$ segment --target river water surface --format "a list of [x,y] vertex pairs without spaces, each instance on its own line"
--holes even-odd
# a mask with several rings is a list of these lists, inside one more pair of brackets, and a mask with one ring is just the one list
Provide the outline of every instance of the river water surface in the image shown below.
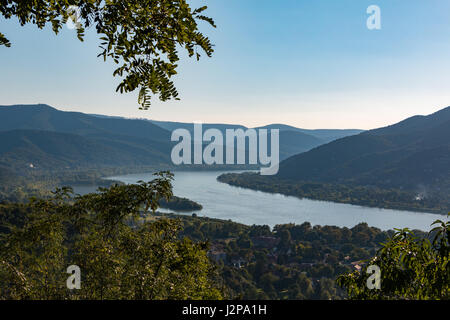
[[[174,192],[176,196],[188,198],[199,203],[203,206],[203,210],[194,212],[199,216],[204,216],[227,220],[231,220],[249,225],[268,225],[272,227],[277,224],[292,223],[300,224],[307,221],[314,225],[333,225],[341,227],[352,227],[361,222],[366,222],[370,225],[384,230],[405,227],[427,231],[430,230],[430,224],[437,219],[445,219],[445,216],[433,214],[374,208],[305,199],[301,199],[294,197],[268,193],[235,187],[219,182],[215,178],[225,172],[211,171],[175,171]],[[148,181],[154,178],[151,172],[110,177],[107,178],[129,183],[135,183],[140,180]],[[75,191],[79,193],[93,192],[96,187],[74,187]]]

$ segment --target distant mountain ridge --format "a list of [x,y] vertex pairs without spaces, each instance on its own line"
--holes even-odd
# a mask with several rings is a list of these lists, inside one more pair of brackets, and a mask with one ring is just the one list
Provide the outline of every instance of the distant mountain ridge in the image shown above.
[[129,166],[157,164],[163,164],[167,162],[167,155],[147,148],[134,148],[134,150],[124,150],[125,147],[131,148],[129,145],[125,144],[118,147],[108,143],[74,134],[36,130],[10,130],[0,132],[0,166],[8,167],[19,173],[24,171],[24,168],[50,169],[61,168],[73,169],[83,167],[102,167]]
[[343,138],[318,147],[308,152],[293,156],[280,163],[279,178],[301,181],[313,181],[335,183],[350,183],[360,185],[374,185],[382,187],[392,187],[406,189],[434,188],[439,189],[450,187],[450,106],[428,116],[414,116],[391,126],[367,131],[356,135]]
[[[169,122],[161,122],[139,119],[131,119],[74,112],[61,111],[44,104],[24,105],[0,106],[0,165],[11,168],[22,168],[30,162],[40,168],[69,167],[67,168],[91,166],[164,165],[171,165],[170,154],[174,143],[170,141],[171,131],[178,128],[186,128],[193,131],[193,124]],[[307,151],[324,143],[324,140],[297,130],[286,130],[282,128],[280,134],[280,158],[285,159],[295,154]],[[227,128],[238,129],[247,129],[243,126],[219,124],[205,124],[202,129],[216,128],[224,132]]]
[[170,133],[162,128],[144,120],[126,119],[111,117],[104,117],[102,118],[78,112],[61,111],[44,104],[37,105],[26,105],[0,106],[0,130],[29,129],[62,132],[83,135],[120,134],[135,137],[148,138],[157,141],[167,141],[170,137]]
[[317,147],[307,152],[295,155],[281,162],[278,174],[271,176],[263,176],[256,173],[226,173],[218,177],[219,181],[238,187],[311,199],[390,209],[419,211],[446,214],[450,211],[450,106],[428,116],[415,116],[393,125],[342,138]]
[[143,120],[131,120],[111,118],[101,118],[77,112],[68,112],[60,111],[47,105],[19,105],[17,106],[0,106],[0,162],[6,166],[17,168],[32,162],[36,167],[45,169],[58,168],[140,165],[158,165],[170,163],[170,132]]
[[[359,129],[304,129],[282,124],[271,124],[269,125],[256,127],[253,129],[278,129],[282,132],[294,132],[301,133],[310,137],[314,137],[323,143],[326,143],[346,136],[358,134],[364,131]],[[170,131],[180,128],[186,129],[192,132],[193,130],[193,123],[176,122],[162,121],[150,120],[152,123]],[[202,125],[204,130],[211,128],[215,128],[224,132],[227,129],[248,129],[248,127],[234,124],[219,124],[207,123]]]
[[364,131],[359,129],[305,129],[293,127],[288,125],[280,124],[272,124],[264,126],[257,128],[268,129],[278,129],[281,131],[292,131],[299,132],[313,136],[320,139],[326,143],[348,136],[355,135],[360,133]]
[[[354,129],[320,129],[314,130],[298,128],[282,124],[273,124],[254,128],[253,129],[280,129],[280,160],[284,160],[293,155],[306,152],[316,147],[334,140],[347,136],[361,133],[364,130]],[[193,137],[194,123],[176,122],[149,120],[154,124],[170,131],[177,129],[187,129]],[[205,131],[212,128],[220,130],[225,138],[226,129],[233,129],[231,130],[241,129],[245,130],[250,128],[245,126],[233,124],[202,123],[202,130]]]

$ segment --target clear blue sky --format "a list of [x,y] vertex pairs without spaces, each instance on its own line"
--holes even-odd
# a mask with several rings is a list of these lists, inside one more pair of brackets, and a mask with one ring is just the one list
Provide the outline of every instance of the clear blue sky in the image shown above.
[[[214,57],[200,61],[183,59],[175,81],[182,101],[163,103],[155,99],[149,111],[139,111],[135,94],[120,95],[114,92],[119,80],[112,77],[113,65],[96,57],[99,51],[97,37],[94,31],[89,32],[84,43],[79,42],[74,31],[66,28],[56,37],[48,28],[42,31],[31,25],[22,28],[15,20],[0,20],[0,29],[12,42],[12,48],[0,48],[0,104],[47,103],[59,109],[131,117],[150,118],[160,120],[238,123],[250,126],[272,123],[283,123],[306,128],[373,128],[393,123],[415,114],[428,114],[450,105],[450,0],[214,0],[204,1],[190,1],[192,6],[209,5],[207,14],[215,19],[218,29],[206,27],[202,28],[216,45]],[[373,3],[381,8],[382,29],[371,31],[366,28],[366,8]]]

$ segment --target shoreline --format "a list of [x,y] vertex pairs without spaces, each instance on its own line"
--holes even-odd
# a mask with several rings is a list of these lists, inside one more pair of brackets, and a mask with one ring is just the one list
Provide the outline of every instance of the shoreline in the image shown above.
[[[447,215],[450,211],[450,209],[446,210],[442,210],[429,208],[420,208],[408,206],[407,204],[403,205],[399,204],[400,205],[386,205],[382,206],[378,205],[372,205],[369,203],[362,203],[362,201],[351,201],[355,199],[350,199],[350,201],[345,201],[338,199],[333,199],[326,196],[322,197],[314,197],[302,196],[291,193],[286,193],[279,191],[271,191],[266,188],[255,185],[243,185],[232,181],[226,180],[223,176],[227,175],[225,173],[217,177],[217,181],[235,187],[272,194],[277,194],[289,197],[293,197],[299,199],[306,199],[314,201],[332,202],[338,204],[344,204],[357,206],[365,208],[393,210],[418,213],[433,214],[437,216],[443,216]],[[290,185],[287,182],[286,185]]]

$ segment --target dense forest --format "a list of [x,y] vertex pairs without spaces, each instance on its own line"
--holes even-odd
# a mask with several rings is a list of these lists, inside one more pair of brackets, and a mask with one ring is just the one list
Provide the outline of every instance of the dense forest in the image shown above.
[[0,202],[25,202],[32,196],[45,197],[49,197],[55,188],[66,186],[95,186],[106,187],[115,184],[120,184],[122,182],[104,179],[105,176],[111,176],[139,172],[154,171],[155,167],[143,166],[138,167],[123,167],[80,169],[63,169],[45,170],[32,168],[30,167],[20,172],[16,172],[5,168],[0,167]]
[[[161,199],[168,201],[172,196],[171,173],[160,173],[155,180],[134,185],[114,185],[93,194],[75,195],[67,188],[58,189],[47,199],[34,198],[25,203],[0,203],[0,298],[5,299],[282,299],[407,298],[449,298],[449,271],[446,266],[450,256],[448,241],[450,232],[450,225],[443,222],[429,234],[420,231],[398,230],[383,231],[363,223],[350,228],[342,228],[331,226],[313,226],[309,223],[278,225],[271,229],[267,226],[248,226],[228,221],[199,217],[157,213]],[[365,290],[365,267],[374,260],[387,271],[383,282],[390,285],[378,294]],[[81,290],[71,291],[65,287],[66,267],[73,264],[79,266],[83,272],[83,285]],[[405,259],[409,253],[414,252],[414,259]],[[389,284],[390,278],[404,280]]]
[[[450,299],[450,221],[436,220],[428,233],[416,230],[400,229],[385,231],[361,223],[353,227],[314,226],[309,223],[270,226],[247,226],[229,221],[162,213],[161,207],[177,210],[201,210],[201,204],[172,195],[173,174],[167,171],[157,172],[153,181],[125,184],[101,178],[123,173],[171,170],[172,129],[183,124],[60,111],[45,104],[33,105],[0,106],[0,300],[203,300],[236,299]],[[436,36],[438,29],[446,31],[445,18],[432,20],[432,26],[420,23],[406,35],[390,23],[393,32],[387,41],[360,31],[349,33],[348,27],[364,22],[363,15],[328,21],[328,25],[346,24],[343,35],[331,30],[335,41],[357,46],[337,46],[316,41],[323,28],[310,28],[323,16],[323,4],[310,8],[322,13],[318,15],[284,3],[279,6],[213,8],[225,30],[231,25],[223,11],[233,14],[231,33],[214,34],[216,39],[228,41],[217,45],[217,49],[227,47],[229,60],[206,70],[214,70],[214,76],[195,71],[188,82],[199,91],[190,94],[191,101],[201,101],[196,108],[186,103],[190,116],[237,113],[238,121],[262,121],[284,113],[280,121],[316,121],[318,116],[343,126],[342,117],[368,119],[388,108],[362,114],[374,106],[390,103],[398,115],[417,107],[416,101],[445,101],[442,91],[430,91],[430,78],[443,85],[447,79],[436,75],[435,69],[446,70],[441,58],[415,53],[427,51],[445,56],[446,52],[429,45],[445,43],[447,34]],[[423,211],[445,214],[450,210],[450,107],[427,116],[415,116],[388,127],[371,130],[308,130],[273,123],[262,128],[280,129],[280,164],[278,177],[263,177],[253,173],[221,175],[218,180],[236,186],[308,198],[377,207]],[[31,25],[60,34],[70,18],[76,27],[72,35],[83,42],[86,32],[95,33],[99,52],[91,52],[114,66],[112,74],[120,80],[115,91],[121,94],[135,92],[140,109],[148,110],[155,97],[161,101],[180,100],[174,80],[185,58],[211,57],[216,47],[202,31],[217,25],[206,13],[207,6],[192,8],[186,0],[124,1],[59,0],[19,1],[0,1],[1,21],[13,19],[22,27]],[[44,51],[35,52],[31,65],[48,68],[26,68],[22,54],[39,39],[25,31],[14,50],[16,30],[7,26],[5,34],[0,32],[0,47],[13,53],[4,59],[7,101],[19,91],[21,100],[36,100],[36,80],[28,84],[22,79],[42,79],[40,98],[57,101],[55,83],[44,79],[61,62],[76,61],[64,76],[66,80],[92,78],[80,91],[84,98],[93,96],[84,106],[110,113],[118,106],[95,85],[104,82],[81,51],[71,50],[71,60],[41,40]],[[305,97],[316,110],[305,108],[299,112],[289,101],[305,100],[296,88],[306,85],[311,94]],[[360,112],[350,107],[369,86],[375,89]],[[97,193],[78,195],[68,185],[100,185]],[[379,50],[374,61],[372,47],[386,48],[399,34],[403,50]],[[407,83],[411,79],[426,79],[423,83],[412,81],[406,90],[391,90],[391,83]],[[72,289],[72,267],[81,272],[81,284]],[[426,6],[416,7],[411,13],[430,15]],[[61,89],[60,96],[73,95],[74,85]],[[354,92],[352,100],[343,101],[341,92]],[[378,278],[372,282],[372,266],[379,270]],[[369,127],[378,122],[360,121],[354,123]],[[276,107],[276,113],[267,113],[264,105]],[[351,88],[342,73],[350,72]],[[392,80],[380,86],[385,75]],[[274,52],[285,58],[274,61]],[[194,169],[218,169],[201,165]],[[384,103],[377,92],[386,93]],[[240,39],[253,40],[242,46]],[[358,67],[372,65],[368,71]],[[356,62],[351,69],[346,61]],[[278,144],[269,148],[272,155]],[[237,101],[237,108],[228,102]]]
[[[171,166],[170,156],[172,147],[175,143],[171,141],[171,134],[174,129],[184,128],[193,132],[193,124],[160,122],[141,119],[131,119],[88,114],[77,112],[65,112],[44,104],[24,105],[0,106],[0,166],[11,169],[16,172],[28,170],[31,163],[35,169],[64,169],[69,170],[87,168],[98,168],[150,166],[158,166],[167,169]],[[271,125],[280,128],[280,158],[285,159],[296,154],[307,151],[331,140],[341,137],[361,132],[360,130],[307,130],[291,127],[286,128],[281,125]],[[219,124],[203,124],[204,129],[213,128],[219,128],[224,134],[226,129],[248,128],[238,126]],[[227,169],[227,165],[221,165],[222,169]]]
[[[153,212],[159,207],[158,201],[163,198],[169,200],[172,195],[171,173],[160,173],[151,182],[143,182],[137,185],[114,185],[108,188],[100,188],[99,192],[82,196],[73,194],[69,187],[55,190],[48,199],[33,198],[26,204],[12,203],[0,205],[0,299],[211,299],[220,299],[222,295],[214,281],[214,269],[207,256],[205,243],[178,237],[180,226],[176,220],[164,219],[148,222],[141,221],[142,214]],[[79,291],[72,291],[66,286],[67,268],[74,264],[83,271],[83,285]]]
[[190,212],[195,211],[202,210],[202,205],[196,202],[189,199],[175,196],[172,196],[170,200],[168,201],[164,199],[160,200],[159,204],[161,208],[166,208],[175,211],[183,212],[184,211]]
[[366,206],[371,207],[418,211],[446,214],[450,209],[450,198],[445,191],[424,195],[415,191],[397,189],[393,188],[389,189],[372,186],[361,186],[349,184],[338,184],[319,182],[295,182],[291,180],[280,179],[278,176],[263,176],[253,173],[244,173],[240,174],[230,173],[226,173],[217,177],[218,181],[235,186],[273,193],[278,193],[301,198],[305,198]]
[[351,228],[342,228],[330,226],[312,226],[307,222],[300,225],[276,225],[272,231],[268,226],[247,226],[228,221],[194,217],[182,217],[183,227],[182,235],[198,241],[209,241],[210,245],[209,256],[218,266],[219,273],[229,298],[256,299],[341,299],[346,297],[346,293],[336,285],[335,280],[340,274],[353,271],[361,266],[364,260],[370,258],[395,231],[382,231],[363,223]]
[[280,162],[279,171],[276,176],[261,176],[254,174],[226,174],[219,177],[219,181],[236,186],[300,197],[369,206],[407,210],[425,211],[446,214],[450,209],[450,139],[450,106],[427,116],[414,116],[392,125],[345,137],[317,147],[307,152],[298,154]]
[[424,191],[431,195],[434,191],[450,191],[450,139],[450,106],[427,116],[414,116],[392,125],[385,127],[367,131],[356,135],[343,138],[318,147],[310,151],[296,155],[280,163],[278,176],[283,179],[299,182],[303,181],[370,186],[376,186],[380,188],[406,190],[419,192]]

